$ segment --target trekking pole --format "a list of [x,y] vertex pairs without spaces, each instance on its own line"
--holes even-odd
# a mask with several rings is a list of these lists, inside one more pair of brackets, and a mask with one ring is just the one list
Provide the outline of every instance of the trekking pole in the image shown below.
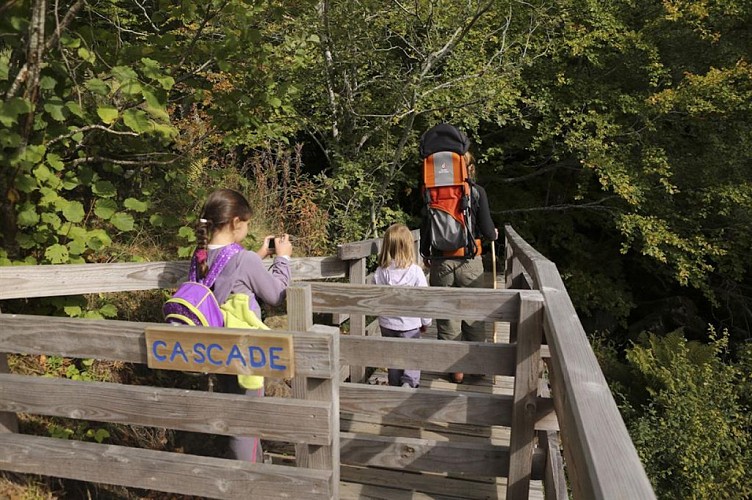
[[[491,241],[492,263],[492,271],[493,289],[497,289],[497,278],[496,274],[497,270],[496,265],[496,254],[495,241],[493,240]],[[493,342],[496,343],[497,341],[497,324],[494,320],[493,325]]]

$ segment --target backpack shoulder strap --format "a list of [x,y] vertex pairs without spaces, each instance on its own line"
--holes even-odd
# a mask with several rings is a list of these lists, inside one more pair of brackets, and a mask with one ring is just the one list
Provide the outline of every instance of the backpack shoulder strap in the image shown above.
[[220,273],[233,257],[244,249],[240,244],[234,243],[222,248],[213,263],[206,275],[200,282],[210,289]]

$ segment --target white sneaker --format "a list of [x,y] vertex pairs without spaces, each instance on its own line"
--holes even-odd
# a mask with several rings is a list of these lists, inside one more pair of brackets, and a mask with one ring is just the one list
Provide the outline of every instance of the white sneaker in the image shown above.
[[404,387],[411,388],[412,388],[409,383],[403,383],[401,387],[406,388]]

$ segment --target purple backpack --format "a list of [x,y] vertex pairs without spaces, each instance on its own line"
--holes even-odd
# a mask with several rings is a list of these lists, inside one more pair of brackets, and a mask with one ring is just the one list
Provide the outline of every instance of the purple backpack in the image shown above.
[[233,256],[244,249],[240,244],[235,243],[222,248],[205,276],[202,280],[197,280],[197,261],[194,254],[191,262],[188,280],[180,285],[171,298],[166,301],[163,307],[164,318],[167,322],[187,325],[200,326],[224,327],[224,318],[212,289],[215,280]]

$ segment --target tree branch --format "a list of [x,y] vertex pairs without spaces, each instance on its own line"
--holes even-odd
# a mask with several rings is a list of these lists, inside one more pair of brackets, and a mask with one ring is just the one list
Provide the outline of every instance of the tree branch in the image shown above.
[[[75,18],[78,12],[85,4],[85,0],[77,0],[75,4],[70,8],[62,20],[44,44],[44,50],[49,50],[59,39],[61,34]],[[29,62],[27,61],[20,70],[6,94],[6,100],[15,96],[21,85],[25,82],[29,75]]]
[[485,6],[478,9],[468,23],[458,28],[444,46],[436,52],[430,53],[425,62],[419,78],[421,80],[432,70],[434,66],[442,61],[466,35],[478,21],[492,6],[493,2],[488,2]]
[[516,213],[549,212],[556,211],[563,211],[583,209],[612,212],[616,210],[614,207],[605,206],[603,205],[606,201],[617,198],[617,196],[609,196],[592,202],[580,204],[563,204],[540,207],[536,207],[513,209],[496,211],[492,211],[492,214],[497,215],[504,215]]
[[179,160],[182,157],[176,157],[171,160],[165,161],[137,160],[124,160],[99,156],[88,156],[90,157],[78,158],[70,162],[71,167],[86,163],[93,162],[105,162],[118,165],[137,166],[166,165],[172,164]]
[[134,132],[120,131],[116,131],[104,126],[95,124],[79,128],[67,134],[61,135],[50,140],[45,146],[49,146],[67,138],[69,138],[76,134],[80,132],[85,132],[96,129],[105,131],[105,132],[116,135],[123,135],[136,136],[140,135]]
[[556,170],[562,168],[569,168],[576,171],[576,168],[560,164],[553,164],[538,169],[531,173],[515,177],[502,178],[497,181],[506,184],[524,182],[530,179],[538,176],[543,175],[553,170]]

